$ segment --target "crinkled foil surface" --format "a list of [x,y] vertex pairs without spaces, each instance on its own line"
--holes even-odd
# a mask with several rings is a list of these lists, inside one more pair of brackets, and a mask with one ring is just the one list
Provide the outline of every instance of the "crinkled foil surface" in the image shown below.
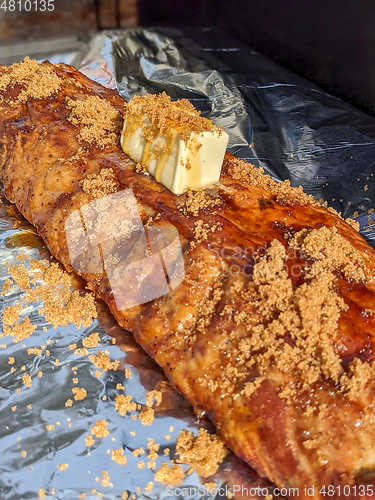
[[[38,499],[42,487],[46,498],[73,500],[85,498],[121,499],[125,491],[132,498],[214,498],[201,488],[205,483],[215,481],[218,486],[232,485],[272,489],[268,483],[232,454],[228,455],[215,476],[205,479],[188,470],[183,485],[196,488],[176,491],[155,481],[153,470],[147,468],[147,440],[152,437],[161,446],[155,469],[167,460],[162,451],[168,447],[173,458],[176,437],[181,429],[198,430],[198,422],[192,408],[167,382],[162,372],[134,341],[133,337],[118,326],[103,303],[97,302],[99,317],[87,328],[78,329],[72,325],[55,329],[39,314],[40,304],[26,305],[22,314],[38,325],[37,330],[23,342],[15,343],[7,336],[0,340],[0,500]],[[375,240],[371,216],[375,195],[375,120],[290,73],[216,29],[175,29],[160,28],[101,33],[80,53],[69,58],[78,69],[107,87],[116,88],[126,100],[136,94],[165,91],[174,98],[188,98],[204,115],[226,128],[230,136],[229,151],[263,168],[276,179],[290,178],[293,185],[301,185],[318,199],[322,198],[346,216],[356,217],[361,224],[362,234],[373,244]],[[22,251],[29,258],[50,259],[48,250],[32,228],[5,199],[0,199],[0,273],[1,285],[9,276],[8,267],[20,262],[17,258]],[[161,404],[155,407],[155,422],[150,426],[144,426],[130,414],[122,416],[115,410],[114,399],[118,393],[117,383],[139,404],[144,406],[146,393],[154,388],[164,393]],[[108,350],[110,359],[119,361],[119,369],[99,373],[87,355],[78,357],[70,346],[82,347],[82,341],[94,331],[100,334],[100,345],[89,349],[89,355]],[[85,440],[91,428],[99,419],[108,422],[109,435],[87,448]],[[65,405],[75,385],[86,389],[88,396],[69,407]],[[23,294],[14,286],[7,295],[0,297],[1,308],[15,303]],[[122,466],[111,459],[111,449],[124,449],[128,464]],[[25,386],[22,376],[26,373],[32,377],[31,387]],[[135,458],[132,451],[142,447],[146,453]],[[41,354],[27,354],[30,348],[41,348]],[[131,370],[131,378],[125,378],[125,367]],[[145,469],[138,468],[140,460],[146,463]],[[85,287],[77,280],[77,289]],[[210,428],[204,418],[200,423]],[[222,490],[215,498],[223,498]]]

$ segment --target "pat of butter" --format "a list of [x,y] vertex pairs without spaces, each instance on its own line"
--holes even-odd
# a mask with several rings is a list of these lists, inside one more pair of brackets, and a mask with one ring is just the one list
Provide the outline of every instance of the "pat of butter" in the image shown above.
[[203,118],[187,100],[172,102],[166,94],[155,95],[137,96],[128,102],[121,139],[122,150],[136,162],[141,164],[155,179],[176,194],[181,194],[188,189],[197,189],[210,186],[218,182],[225,153],[229,138],[223,128],[215,126],[210,120]]

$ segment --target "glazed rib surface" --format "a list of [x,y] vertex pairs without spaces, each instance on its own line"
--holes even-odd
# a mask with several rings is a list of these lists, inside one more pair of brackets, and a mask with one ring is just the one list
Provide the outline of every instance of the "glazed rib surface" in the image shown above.
[[[164,370],[171,382],[196,408],[207,412],[228,447],[278,486],[299,488],[299,498],[305,498],[304,487],[315,486],[314,497],[321,498],[321,486],[372,484],[375,474],[375,423],[373,370],[375,337],[374,251],[349,224],[286,183],[277,184],[249,165],[226,155],[220,184],[202,194],[190,193],[177,197],[140,170],[120,149],[118,132],[109,131],[100,144],[81,134],[82,128],[71,101],[78,102],[97,96],[122,116],[125,102],[118,94],[93,82],[69,66],[43,64],[53,82],[43,95],[21,95],[29,80],[18,80],[8,67],[1,67],[0,75],[11,75],[0,84],[2,164],[1,173],[6,196],[35,227],[53,254],[69,271],[73,270],[65,230],[67,218],[97,197],[82,181],[100,177],[100,172],[110,172],[109,193],[132,188],[143,221],[148,227],[177,229],[183,254],[185,277],[181,284],[162,297],[129,309],[119,310],[106,274],[82,271],[90,289],[106,301],[120,325],[133,332],[136,339]],[[126,259],[130,250],[126,246],[119,259]],[[113,133],[118,139],[105,141]]]

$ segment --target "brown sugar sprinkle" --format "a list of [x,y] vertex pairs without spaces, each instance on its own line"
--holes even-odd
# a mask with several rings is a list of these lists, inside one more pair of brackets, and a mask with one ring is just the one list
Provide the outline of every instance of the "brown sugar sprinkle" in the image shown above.
[[133,451],[133,455],[134,457],[138,457],[142,454],[144,454],[144,450],[142,447],[138,449],[134,449]]
[[0,334],[0,338],[1,337],[7,336],[12,337],[13,343],[17,343],[22,341],[31,335],[36,329],[36,325],[31,323],[29,317],[26,317],[21,323],[17,323],[16,325],[12,327],[4,326],[3,333]]
[[157,215],[152,216],[148,216],[148,217],[145,222],[144,225],[146,227],[152,226],[153,223],[161,219],[161,214],[159,213],[155,214]]
[[185,202],[180,204],[177,206],[178,210],[186,214],[191,214],[198,217],[200,211],[214,206],[218,206],[222,204],[222,199],[217,197],[215,198],[210,196],[207,192],[203,190],[195,191],[189,190],[186,194],[186,198]]
[[176,452],[178,456],[178,462],[190,465],[201,477],[208,477],[215,473],[229,451],[216,434],[210,434],[204,429],[200,429],[197,436],[186,430],[182,430],[179,435],[176,442]]
[[285,180],[281,183],[276,181],[264,173],[264,169],[262,167],[258,168],[242,160],[233,157],[229,158],[225,157],[223,167],[228,169],[229,173],[234,180],[244,182],[251,185],[251,186],[263,188],[275,196],[277,201],[286,203],[304,205],[308,204],[318,206],[319,204],[312,196],[306,194],[301,186],[292,188],[289,180]]
[[[61,269],[57,263],[52,263],[45,261],[29,260],[29,269],[23,264],[12,266],[9,270],[13,278],[22,290],[26,291],[25,295],[21,298],[23,302],[30,303],[41,300],[44,302],[44,306],[40,313],[44,313],[46,319],[56,328],[60,325],[65,326],[71,323],[75,324],[79,329],[82,325],[87,327],[97,315],[94,299],[94,294],[90,293],[81,296],[78,290],[72,290],[71,278],[69,274]],[[43,284],[30,289],[30,277],[42,280]]]
[[373,381],[375,374],[375,361],[371,364],[362,362],[359,358],[354,358],[352,362],[348,366],[348,372],[343,374],[340,379],[341,392],[347,395],[348,398],[355,401],[360,398],[369,383]]
[[68,469],[69,465],[67,464],[58,464],[58,467],[60,471],[64,471]]
[[[285,269],[286,251],[284,246],[275,239],[264,257],[254,266],[252,280],[246,284],[237,277],[237,283],[232,286],[234,294],[238,295],[244,305],[241,311],[233,314],[233,321],[238,328],[244,328],[247,334],[239,340],[234,334],[230,337],[234,347],[225,354],[226,361],[220,374],[216,379],[198,379],[198,383],[213,391],[223,388],[236,399],[241,396],[248,398],[260,387],[265,377],[277,373],[278,380],[282,380],[279,396],[289,402],[294,401],[300,391],[311,390],[311,385],[320,380],[329,380],[344,394],[352,398],[354,391],[350,392],[350,387],[365,387],[369,378],[369,372],[358,359],[352,370],[346,374],[334,342],[335,336],[338,330],[338,322],[341,312],[348,308],[336,290],[336,276],[328,265],[320,269],[320,273],[313,273],[310,280],[295,288]],[[253,379],[249,380],[249,369],[254,373]]]
[[108,424],[108,422],[104,420],[97,420],[95,425],[91,428],[91,434],[98,438],[103,438],[109,435],[109,432],[107,428]]
[[95,440],[94,439],[91,435],[87,434],[85,440],[85,445],[88,447],[90,447],[94,445],[95,444]]
[[2,312],[2,319],[3,325],[10,326],[11,326],[18,322],[19,315],[22,309],[20,305],[17,305],[13,306],[5,306]]
[[51,323],[56,329],[59,325],[66,326],[70,324],[75,324],[79,330],[83,324],[85,328],[90,325],[93,318],[97,317],[94,294],[88,293],[81,297],[78,290],[71,291],[66,289],[60,293],[54,295],[51,288],[38,287],[42,293],[40,294],[44,304],[43,312],[47,321]]
[[90,354],[89,359],[95,366],[97,368],[104,372],[111,370],[117,370],[119,365],[119,361],[115,360],[111,362],[108,355],[109,355],[109,351],[105,351],[104,354],[102,350],[98,350],[96,355],[91,355]]
[[23,382],[27,387],[31,387],[32,385],[32,379],[30,375],[28,374],[24,374],[22,378]]
[[74,387],[73,389],[72,387],[72,392],[74,395],[74,399],[75,401],[79,401],[85,399],[87,395],[87,391],[83,388]]
[[220,228],[221,224],[220,223],[212,224],[204,223],[204,221],[202,220],[197,220],[194,224],[192,230],[196,243],[202,242],[203,241],[207,241],[209,234],[214,232]]
[[374,311],[371,309],[364,309],[364,311],[363,311],[367,316],[371,316],[374,317],[375,315],[375,311]]
[[150,408],[154,405],[154,401],[157,406],[161,403],[162,399],[162,394],[161,392],[156,390],[153,390],[146,393],[146,406]]
[[66,106],[70,113],[67,119],[74,125],[79,126],[78,138],[82,141],[98,147],[102,149],[119,144],[119,135],[122,125],[122,121],[121,114],[107,101],[96,95],[93,96],[87,96],[81,100],[75,100],[67,98],[66,102]]
[[110,477],[107,471],[102,471],[102,480],[101,482],[102,486],[107,487],[113,488],[113,484],[110,481]]
[[2,292],[1,295],[4,296],[9,292],[12,287],[13,283],[9,278],[7,278],[4,283],[2,288]]
[[99,334],[95,332],[91,334],[82,341],[82,345],[86,348],[93,348],[97,346],[100,340]]
[[168,484],[166,485],[174,486],[180,484],[184,479],[184,473],[181,465],[171,465],[171,467],[165,462],[163,462],[162,465],[155,473],[154,479],[159,482],[163,484]]
[[316,259],[309,272],[309,276],[317,275],[325,269],[332,270],[338,270],[342,272],[346,279],[357,282],[364,282],[369,281],[373,278],[372,271],[368,268],[364,259],[359,251],[355,249],[351,243],[345,238],[337,233],[337,229],[333,227],[323,227],[319,229],[304,229],[294,235],[294,236],[289,242],[290,247],[302,251],[307,257]]
[[211,289],[207,288],[196,303],[196,308],[198,315],[195,325],[197,332],[204,333],[205,329],[210,323],[215,313],[216,307],[220,301],[224,294],[224,290],[221,278],[216,278],[213,284]]
[[[143,128],[143,135],[148,141],[153,142],[156,138],[158,134],[169,136],[172,123],[174,129],[177,129],[180,134],[181,139],[188,142],[192,132],[199,133],[212,130],[213,126],[211,121],[200,116],[200,114],[188,100],[184,99],[172,102],[170,97],[164,92],[158,95],[149,94],[142,96],[134,96],[127,104],[125,110],[125,121],[132,121],[137,116]],[[141,119],[146,115],[149,123]],[[222,128],[217,127],[219,134]]]
[[89,353],[88,352],[87,348],[77,348],[79,349],[75,349],[74,354],[77,356],[85,356]]
[[90,199],[97,199],[109,195],[118,191],[119,189],[119,183],[115,174],[112,168],[102,168],[98,174],[90,174],[80,181],[79,184],[84,192],[89,195]]
[[145,488],[145,492],[148,494],[153,488],[154,485],[153,482],[149,482],[146,486]]
[[124,452],[123,448],[119,448],[121,449],[112,449],[111,455],[111,459],[121,465],[126,465],[127,461],[126,457],[124,456]]
[[[190,159],[186,159],[186,161],[185,161],[181,159],[180,162],[183,167],[187,170],[190,170],[191,168],[191,164],[189,160]],[[201,148],[200,147],[202,147],[202,144],[200,143],[198,148],[197,146],[197,150]]]
[[23,62],[13,64],[10,68],[10,72],[3,74],[0,78],[0,90],[3,91],[9,86],[13,87],[18,84],[22,87],[17,99],[22,102],[26,102],[29,98],[40,99],[47,98],[57,93],[61,86],[61,80],[53,70],[51,64],[39,64],[36,60],[32,60],[26,57]]
[[28,271],[22,264],[20,265],[15,265],[8,268],[8,271],[15,282],[22,290],[28,290],[30,287],[30,282],[28,272]]
[[123,394],[118,394],[115,399],[115,410],[118,411],[121,416],[127,415],[126,414],[126,413],[137,410],[137,403],[132,401],[132,397],[128,395],[129,396],[121,395]]
[[154,421],[154,410],[151,408],[147,408],[142,409],[140,413],[139,414],[139,418],[144,426],[148,426],[152,424]]
[[345,221],[347,223],[351,226],[358,232],[359,232],[360,228],[360,223],[350,218],[346,218]]
[[151,460],[156,460],[158,457],[158,452],[160,448],[160,446],[158,443],[157,444],[153,438],[148,438],[148,442],[147,449],[149,452],[147,458]]
[[30,348],[27,350],[27,354],[30,355],[41,356],[42,352],[43,352],[42,349],[34,348]]
[[144,173],[148,172],[147,166],[143,165],[142,163],[138,162],[135,167],[136,174],[137,173]]

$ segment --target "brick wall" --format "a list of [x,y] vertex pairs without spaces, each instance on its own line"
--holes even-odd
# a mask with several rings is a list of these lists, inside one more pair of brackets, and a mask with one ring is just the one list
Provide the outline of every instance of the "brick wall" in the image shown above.
[[[0,0],[0,5],[8,5],[7,11],[0,8],[0,44],[9,43],[31,39],[37,40],[55,37],[61,37],[75,35],[81,35],[102,28],[132,27],[137,25],[137,0],[55,0],[50,3],[54,5],[54,11],[35,12],[35,0],[28,3],[32,7],[29,12],[25,12],[25,0],[17,0],[12,4],[16,6],[14,11],[9,10],[10,0]],[[37,0],[39,8],[42,4],[41,0]],[[21,5],[22,11],[18,10]]]

